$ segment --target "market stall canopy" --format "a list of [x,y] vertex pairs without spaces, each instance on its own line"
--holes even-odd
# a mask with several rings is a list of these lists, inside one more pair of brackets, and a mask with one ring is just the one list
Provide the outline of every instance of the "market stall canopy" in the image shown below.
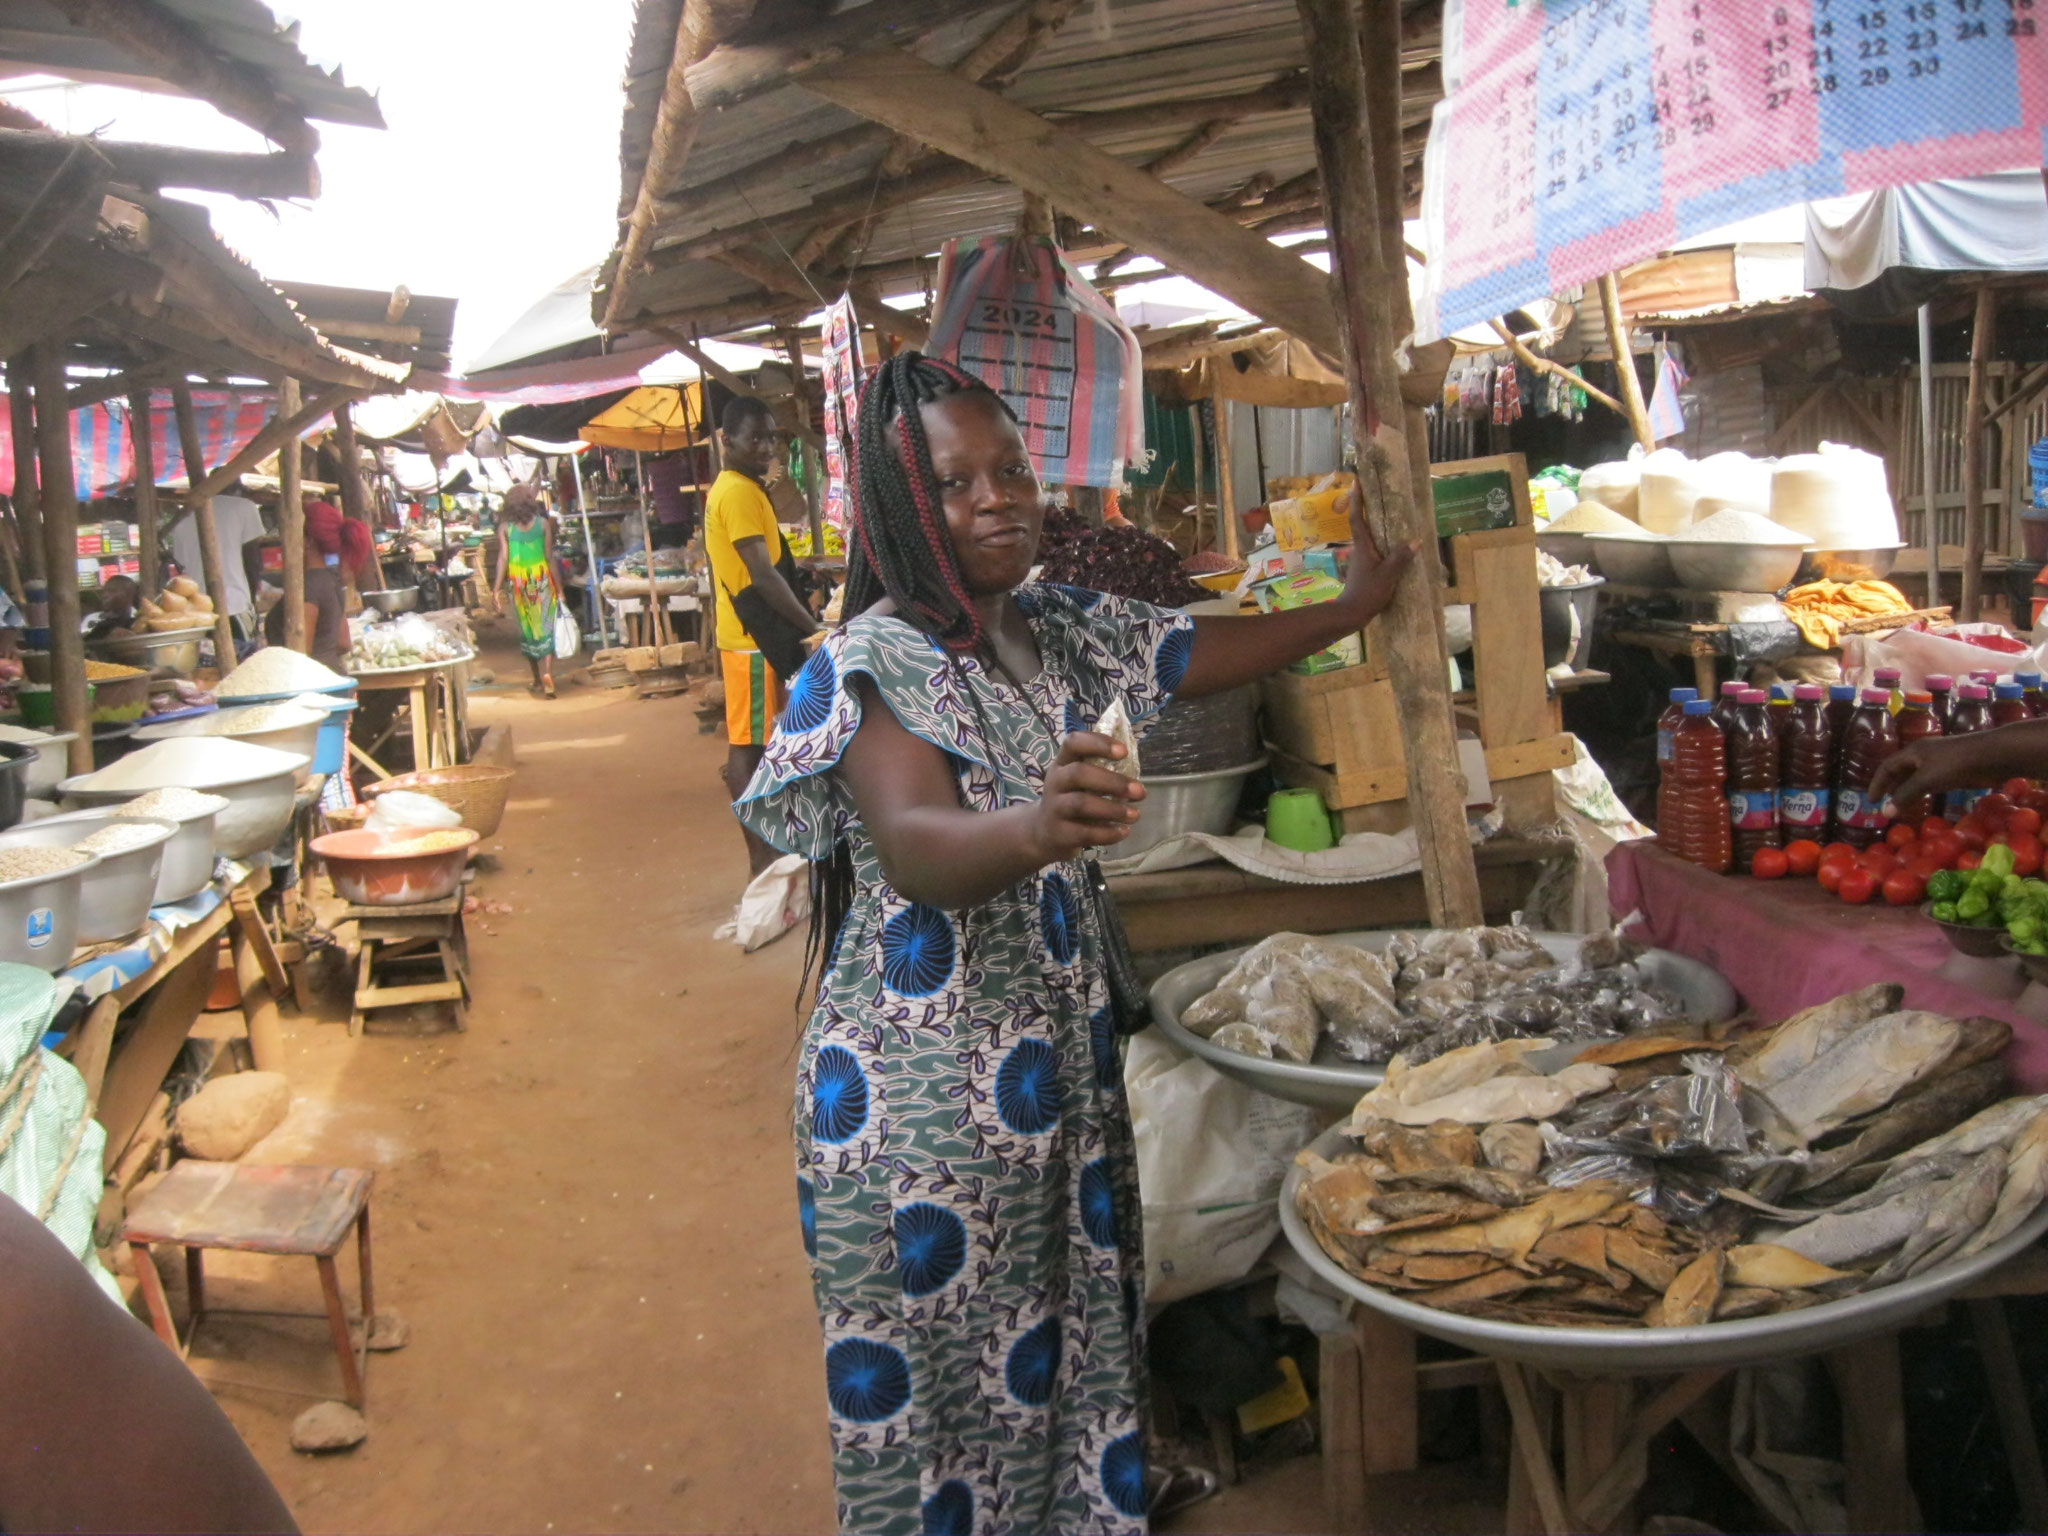
[[365,401],[355,409],[356,435],[367,443],[390,444],[411,452],[423,452],[444,460],[460,452],[491,424],[490,410],[486,402],[462,400],[450,401],[435,393],[413,391]]
[[1945,274],[2048,273],[2048,195],[2041,172],[2031,169],[1964,179],[1930,181],[1883,189],[1867,196],[1807,205],[1805,222],[1804,273],[1806,284],[1853,313],[1876,316],[1908,310],[1942,286]]
[[392,361],[410,362],[422,372],[444,372],[450,367],[457,298],[416,295],[401,287],[392,291],[338,287],[303,283],[279,283],[278,288],[321,335]]
[[643,387],[635,390],[584,424],[579,433],[584,442],[605,447],[659,453],[683,447],[702,439],[704,434],[702,386],[696,383],[683,387]]

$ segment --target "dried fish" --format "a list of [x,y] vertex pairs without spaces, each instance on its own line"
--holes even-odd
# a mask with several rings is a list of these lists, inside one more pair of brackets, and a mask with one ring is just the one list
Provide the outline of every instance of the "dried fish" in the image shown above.
[[1894,1162],[1904,1162],[1938,1155],[1945,1152],[1976,1153],[1993,1146],[2012,1143],[2048,1105],[2048,1093],[2036,1096],[2009,1098],[1981,1111],[1944,1134],[1930,1138],[1895,1157]]
[[1510,1268],[1503,1268],[1474,1279],[1431,1292],[1426,1299],[1432,1305],[1451,1311],[1463,1310],[1475,1304],[1529,1291],[1551,1290],[1569,1286],[1574,1283],[1562,1277],[1540,1277],[1527,1275]]
[[1476,1254],[1432,1255],[1409,1256],[1403,1266],[1406,1277],[1417,1282],[1446,1284],[1470,1279],[1480,1275],[1498,1270],[1502,1267],[1491,1256]]
[[1775,1114],[1764,1117],[1760,1130],[1779,1148],[1809,1145],[1824,1133],[1890,1102],[1902,1089],[1933,1074],[1959,1043],[1963,1033],[1961,1022],[1928,1012],[1911,1010],[1889,1014],[1859,1027],[1807,1065],[1752,1092],[1748,1103],[1766,1103]]
[[1720,1051],[1726,1049],[1723,1045],[1705,1041],[1697,1036],[1687,1036],[1662,1033],[1654,1035],[1629,1038],[1590,1045],[1576,1054],[1573,1061],[1616,1066],[1646,1058],[1695,1051]]
[[1380,1113],[1412,1125],[1446,1118],[1480,1126],[1504,1120],[1538,1120],[1558,1115],[1579,1099],[1608,1089],[1614,1081],[1613,1068],[1575,1063],[1546,1076],[1505,1075],[1417,1103],[1394,1102],[1380,1107]]
[[1923,1224],[1905,1243],[1898,1254],[1873,1274],[1873,1284],[1884,1284],[1916,1274],[1946,1258],[1983,1227],[1993,1213],[2006,1173],[2007,1158],[2003,1148],[1991,1148],[1978,1155],[1974,1168],[1946,1184],[1942,1197],[1929,1211]]
[[1625,1289],[1630,1281],[1627,1272],[1618,1274],[1607,1263],[1607,1230],[1595,1224],[1587,1223],[1550,1231],[1532,1249],[1533,1256],[1541,1260],[1554,1260],[1584,1271],[1617,1291]]
[[2048,1196],[2048,1112],[2035,1114],[2014,1139],[2007,1157],[2005,1181],[1993,1211],[1979,1231],[1967,1239],[1957,1251],[1957,1257],[1968,1257],[2004,1238],[2024,1222]]
[[1904,1244],[1921,1227],[1955,1179],[1929,1181],[1904,1189],[1881,1204],[1849,1213],[1829,1213],[1786,1231],[1760,1234],[1764,1240],[1784,1246],[1825,1265],[1840,1266],[1875,1262]]
[[1749,1086],[1765,1088],[1807,1067],[1858,1028],[1896,1010],[1903,997],[1903,987],[1881,982],[1790,1016],[1767,1035],[1751,1037],[1761,1042],[1754,1050],[1736,1050],[1738,1076]]
[[1534,1174],[1540,1168],[1544,1154],[1544,1143],[1540,1132],[1534,1124],[1520,1121],[1494,1123],[1479,1133],[1478,1141],[1486,1161],[1494,1169],[1521,1174]]
[[1856,1275],[1821,1264],[1794,1250],[1770,1243],[1739,1245],[1728,1252],[1727,1280],[1731,1285],[1772,1290],[1800,1289],[1861,1279]]
[[1364,1159],[1343,1159],[1333,1163],[1306,1152],[1306,1175],[1299,1187],[1298,1205],[1313,1211],[1330,1231],[1342,1234],[1364,1234],[1384,1226],[1386,1219],[1373,1205],[1382,1192]]
[[1783,1302],[1783,1294],[1772,1289],[1731,1285],[1724,1290],[1713,1312],[1713,1321],[1728,1321],[1771,1314],[1781,1309]]
[[1824,1202],[1867,1186],[1883,1171],[1883,1160],[1908,1148],[1920,1147],[1993,1101],[2005,1090],[2009,1075],[2003,1061],[1984,1061],[1921,1085],[1869,1121],[1848,1143],[1815,1152],[1797,1179],[1798,1187]]
[[1652,1245],[1636,1234],[1609,1229],[1606,1235],[1606,1255],[1609,1262],[1627,1272],[1660,1295],[1671,1287],[1681,1266],[1679,1258]]
[[1377,1194],[1368,1202],[1372,1210],[1391,1224],[1417,1223],[1425,1219],[1444,1225],[1484,1220],[1499,1213],[1500,1207],[1490,1202],[1455,1192],[1439,1190],[1403,1190]]
[[1417,1129],[1376,1117],[1355,1115],[1346,1133],[1360,1141],[1362,1150],[1386,1162],[1398,1174],[1418,1169],[1477,1164],[1481,1156],[1477,1134],[1468,1126],[1444,1120]]
[[1517,1206],[1545,1189],[1544,1181],[1532,1175],[1517,1174],[1504,1170],[1447,1164],[1390,1173],[1381,1180],[1387,1184],[1415,1184],[1441,1190],[1459,1190],[1497,1208]]
[[1659,1302],[1643,1315],[1644,1325],[1655,1327],[1691,1327],[1710,1321],[1721,1296],[1726,1255],[1719,1249],[1708,1249],[1681,1269]]

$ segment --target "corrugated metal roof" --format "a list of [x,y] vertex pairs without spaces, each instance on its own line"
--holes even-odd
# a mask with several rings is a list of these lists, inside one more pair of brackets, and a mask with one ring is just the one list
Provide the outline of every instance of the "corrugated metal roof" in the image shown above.
[[[374,94],[347,84],[339,67],[325,69],[309,60],[299,45],[297,21],[282,21],[258,0],[154,0],[156,6],[197,35],[213,52],[260,73],[278,95],[309,119],[377,128],[386,126]],[[5,26],[0,28],[0,73],[46,72],[161,90],[174,89],[138,61],[85,29],[79,28],[47,0],[5,0]]]

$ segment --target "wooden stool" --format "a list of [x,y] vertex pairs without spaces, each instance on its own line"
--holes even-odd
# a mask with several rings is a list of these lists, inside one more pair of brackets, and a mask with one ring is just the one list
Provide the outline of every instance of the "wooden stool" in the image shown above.
[[438,1002],[451,1003],[453,1023],[458,1030],[466,1029],[466,1008],[470,1000],[462,891],[440,901],[399,907],[350,905],[336,921],[356,921],[360,948],[357,983],[349,1025],[350,1035],[361,1035],[366,1014],[371,1010]]
[[[295,1165],[269,1166],[183,1160],[128,1213],[123,1234],[134,1256],[136,1274],[158,1336],[183,1358],[206,1311],[204,1300],[203,1252],[206,1248],[314,1258],[319,1272],[328,1323],[341,1371],[344,1400],[357,1409],[364,1407],[367,1349],[374,1311],[368,1203],[373,1174],[366,1170]],[[189,1310],[188,1326],[181,1339],[151,1255],[152,1243],[177,1244],[185,1249]],[[360,1286],[359,1313],[352,1321],[345,1304],[335,1260],[353,1226],[356,1236]],[[324,1314],[215,1308],[224,1315],[317,1317]]]

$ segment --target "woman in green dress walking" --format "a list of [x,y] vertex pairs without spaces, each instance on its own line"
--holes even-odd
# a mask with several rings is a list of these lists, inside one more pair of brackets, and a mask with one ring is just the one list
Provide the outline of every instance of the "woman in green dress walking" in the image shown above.
[[1144,1532],[1148,1520],[1140,1208],[1118,1037],[1086,895],[1084,859],[1129,835],[1145,790],[1103,764],[1125,750],[1089,729],[1115,701],[1141,721],[1175,696],[1237,687],[1362,627],[1389,602],[1413,551],[1378,558],[1354,514],[1355,557],[1343,596],[1325,605],[1259,618],[1206,618],[1025,579],[1036,557],[1043,497],[1017,423],[999,396],[950,366],[906,352],[884,364],[861,397],[845,623],[796,675],[775,738],[737,811],[761,838],[818,862],[813,938],[823,975],[799,1059],[796,1115],[799,1208],[825,1334],[827,1386],[841,1529],[862,1533]]
[[514,486],[504,499],[499,532],[494,598],[502,611],[504,590],[509,580],[520,631],[520,649],[533,673],[532,689],[550,699],[556,697],[552,668],[560,596],[555,579],[551,527],[543,512],[538,491],[525,484]]

